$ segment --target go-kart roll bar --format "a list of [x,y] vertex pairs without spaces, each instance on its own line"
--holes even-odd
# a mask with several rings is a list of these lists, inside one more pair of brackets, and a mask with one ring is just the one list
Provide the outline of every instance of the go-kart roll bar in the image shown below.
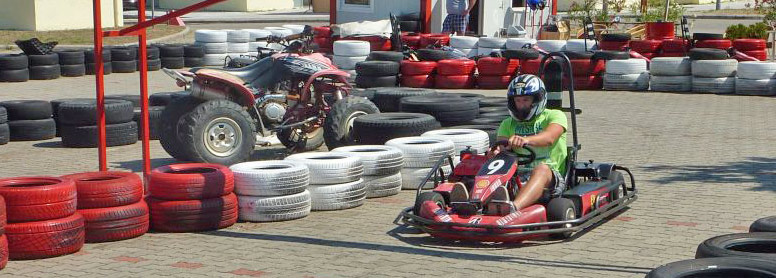
[[434,187],[436,187],[440,181],[445,181],[446,179],[444,172],[441,168],[441,166],[446,158],[451,165],[454,169],[453,159],[452,156],[448,155],[447,156],[440,158],[436,163],[432,169],[421,182],[418,187],[416,193],[416,200],[420,195],[422,191],[423,187],[433,175],[435,176],[437,172],[441,175],[441,180],[434,179]]
[[579,147],[577,134],[576,117],[575,99],[574,90],[574,82],[572,69],[570,60],[564,53],[560,52],[551,52],[544,56],[540,63],[541,67],[539,69],[538,76],[542,79],[545,69],[547,60],[552,57],[558,57],[564,63],[564,67],[563,71],[567,73],[568,83],[569,81],[568,89],[570,102],[572,134],[573,140],[573,145],[575,149],[579,150]]

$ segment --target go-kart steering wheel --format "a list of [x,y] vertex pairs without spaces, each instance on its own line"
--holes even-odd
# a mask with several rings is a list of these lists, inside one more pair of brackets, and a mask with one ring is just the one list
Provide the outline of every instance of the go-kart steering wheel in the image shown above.
[[[526,146],[521,147],[529,152],[529,154],[520,154],[513,151],[509,152],[506,152],[506,154],[516,157],[518,165],[526,165],[532,163],[536,158],[536,154],[534,150]],[[490,150],[493,151],[496,147],[500,146],[507,147],[509,146],[509,140],[501,140],[494,143]]]

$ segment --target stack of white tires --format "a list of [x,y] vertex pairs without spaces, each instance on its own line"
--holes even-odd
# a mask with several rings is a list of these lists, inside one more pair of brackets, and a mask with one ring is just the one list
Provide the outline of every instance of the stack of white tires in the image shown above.
[[234,174],[235,192],[238,196],[239,219],[244,221],[261,222],[281,221],[302,218],[310,214],[311,208],[311,194],[307,189],[310,178],[310,173],[307,167],[303,164],[286,161],[256,161],[236,164],[229,167]]
[[273,36],[283,38],[294,34],[295,33],[291,30],[287,28],[279,27],[266,27],[263,29],[271,32]]
[[527,46],[528,48],[532,47],[538,43],[535,39],[527,38],[508,38],[505,45],[506,49],[513,50],[521,49]]
[[651,60],[650,69],[651,78],[650,79],[650,88],[652,91],[671,92],[688,92],[692,90],[691,62],[688,57],[657,57]]
[[341,153],[350,156],[358,157],[364,166],[364,171],[363,180],[366,187],[366,198],[374,198],[385,197],[398,194],[402,188],[402,179],[401,172],[404,162],[403,153],[397,148],[389,146],[377,145],[360,145],[358,146],[347,146],[334,149],[330,153]]
[[333,62],[338,68],[351,74],[351,78],[355,79],[356,74],[355,71],[356,63],[365,61],[370,52],[370,46],[369,42],[352,40],[341,40],[333,42]]
[[479,38],[475,37],[463,36],[454,36],[450,38],[450,46],[455,49],[460,51],[470,58],[478,55],[478,44]]
[[647,68],[647,61],[643,59],[628,59],[626,60],[613,60],[607,61],[605,68],[605,72],[603,80],[603,89],[608,90],[641,91],[646,91],[649,87],[650,74]]
[[539,40],[536,44],[538,48],[548,52],[556,52],[565,51],[567,42],[566,40]]
[[203,29],[195,31],[195,45],[202,45],[206,53],[203,58],[203,63],[208,66],[223,66],[227,55],[228,46],[227,39],[227,31],[223,30],[210,30]]
[[271,48],[266,41],[267,37],[273,34],[269,31],[260,29],[243,29],[248,32],[249,38],[248,45],[249,43],[249,49],[248,54],[252,56],[258,56],[258,48],[260,47],[267,48]]
[[692,76],[692,91],[700,93],[731,94],[735,92],[736,86],[736,73],[738,65],[738,61],[734,59],[724,59],[720,60],[693,60],[691,66]]
[[[404,165],[401,171],[403,189],[417,189],[425,180],[427,176],[438,161],[443,158],[454,155],[455,149],[454,143],[450,140],[424,137],[405,137],[388,140],[385,145],[395,147],[401,150],[404,156]],[[442,168],[446,176],[450,174],[452,169],[448,161],[445,161]],[[428,180],[423,184],[423,188],[432,188],[434,184],[432,180]]]
[[311,177],[308,189],[311,195],[311,206],[313,211],[336,210],[346,209],[360,206],[364,203],[367,191],[366,186],[362,177],[364,173],[364,165],[358,157],[348,155],[340,153],[309,152],[296,154],[287,157],[284,161],[291,161],[304,164],[309,168]]
[[565,51],[582,53],[591,51],[598,48],[595,40],[577,39],[571,39],[566,42]]
[[738,63],[735,85],[735,90],[736,94],[745,95],[766,95],[771,96],[776,95],[776,63],[772,62],[759,62],[748,61]]
[[282,25],[281,27],[286,29],[291,30],[292,34],[299,34],[303,32],[305,27],[304,25],[299,25],[289,24],[285,24],[287,25]]
[[249,44],[250,33],[245,30],[227,30],[227,52],[228,56],[234,58],[238,57],[242,55],[247,55],[250,49]]
[[482,55],[487,56],[494,52],[500,53],[506,49],[506,44],[507,38],[487,37],[479,38],[477,45],[478,46],[477,55]]
[[479,154],[483,154],[487,152],[490,146],[490,141],[488,133],[482,130],[470,129],[442,129],[438,130],[434,130],[423,133],[421,137],[441,139],[451,140],[455,145],[454,156],[459,160],[460,152],[468,148],[475,151]]

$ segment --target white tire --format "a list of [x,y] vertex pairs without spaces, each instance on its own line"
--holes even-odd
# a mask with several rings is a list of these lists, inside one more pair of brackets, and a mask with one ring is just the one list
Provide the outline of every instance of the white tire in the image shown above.
[[349,57],[358,56],[365,56],[369,55],[371,47],[369,43],[365,41],[347,40],[338,40],[333,43],[333,52],[335,56],[351,56]]
[[380,145],[358,145],[354,146],[347,146],[341,147],[331,150],[331,153],[340,153],[345,155],[358,157],[364,166],[364,175],[390,175],[399,173],[404,163],[402,151],[395,147]]
[[401,138],[397,138],[387,141],[385,145],[396,147],[402,151],[404,155],[404,168],[424,168],[433,167],[440,159],[449,155],[454,155],[455,147],[454,143],[450,140],[433,138],[419,137],[405,137]]
[[636,91],[646,91],[649,87],[649,81],[650,77],[648,72],[644,72],[640,74],[626,74],[620,75],[605,73],[603,79],[603,88],[606,90],[613,90]]
[[299,162],[308,166],[310,173],[310,185],[331,184],[335,184],[352,182],[358,180],[362,177],[365,168],[359,158],[342,154],[319,152],[309,152],[290,155],[284,160]]
[[278,27],[268,27],[264,28],[264,29],[271,32],[273,36],[278,37],[284,38],[293,34],[293,31],[290,30],[286,28]]
[[735,93],[741,95],[750,95],[771,96],[776,95],[776,79],[750,79],[736,78],[735,85]]
[[305,190],[303,192],[291,195],[267,197],[247,196],[238,196],[239,218],[240,220],[252,222],[265,222],[282,221],[302,218],[309,215],[311,210],[311,195],[309,191]]
[[566,42],[566,47],[565,51],[578,52],[582,52],[591,51],[597,47],[596,42],[595,40],[575,39],[571,39]]
[[316,186],[312,186],[308,189],[311,195],[312,211],[338,210],[345,209],[361,206],[365,201],[367,190],[363,179],[359,179],[355,181],[347,183],[326,185]]
[[764,79],[772,79],[776,78],[776,63],[772,62],[766,62],[747,61],[743,62],[739,62],[737,69],[737,77],[745,79],[755,80]]
[[452,141],[455,146],[455,156],[459,155],[461,151],[467,149],[467,147],[472,147],[470,148],[480,154],[487,152],[490,146],[489,136],[487,132],[481,130],[471,129],[441,129],[439,130],[434,130],[423,133],[421,137],[444,139]]
[[203,29],[199,30],[196,30],[194,36],[196,42],[207,43],[222,43],[227,42],[227,32],[222,30],[212,30]]
[[227,34],[227,42],[232,43],[245,43],[249,42],[249,38],[250,36],[248,31],[242,30],[226,30]]
[[494,52],[499,53],[500,53],[504,50],[500,48],[490,48],[478,47],[477,51],[477,55],[485,55],[485,56],[489,55]]
[[736,79],[734,77],[706,78],[700,77],[693,77],[692,82],[692,91],[698,93],[730,94],[735,92]]
[[536,44],[539,48],[548,52],[554,52],[565,51],[566,49],[566,41],[564,40],[539,40]]
[[647,61],[642,59],[628,59],[626,60],[611,60],[606,62],[605,69],[606,74],[620,75],[639,74],[647,71]]
[[259,42],[249,42],[249,52],[257,52],[258,48],[260,47],[267,48],[269,47],[267,42],[257,41]]
[[398,194],[402,188],[402,177],[400,172],[393,174],[389,175],[377,176],[364,176],[364,183],[367,189],[366,198],[373,198],[384,197]]
[[195,42],[195,45],[199,45],[203,47],[206,54],[224,54],[228,52],[228,43],[224,42],[220,43],[211,43]]
[[250,48],[250,44],[246,42],[247,43],[231,43],[231,42],[227,44],[227,53],[244,53],[249,52]]
[[477,48],[478,44],[479,38],[475,37],[463,36],[454,36],[450,38],[450,46],[454,48],[473,49]]
[[471,58],[477,56],[478,54],[478,49],[476,48],[470,49],[460,48],[456,48],[456,50],[461,51],[467,58]]
[[477,47],[486,48],[502,49],[506,47],[506,43],[507,39],[506,38],[488,37],[482,37],[478,39]]
[[364,61],[367,59],[367,56],[342,56],[334,55],[332,61],[339,69],[346,70],[354,70],[356,66],[356,63]]
[[649,66],[650,72],[653,76],[686,76],[691,75],[691,62],[688,57],[657,57],[652,59]]
[[272,34],[270,31],[261,29],[244,29],[245,32],[246,30],[249,34],[249,42],[256,42],[256,39],[265,39]]
[[536,45],[537,41],[535,39],[525,38],[508,38],[506,42],[506,48],[509,49],[520,49],[527,44],[530,44],[531,46]]
[[304,164],[290,161],[255,161],[236,164],[229,167],[234,175],[234,184],[236,194],[246,196],[275,196],[296,194],[305,191],[310,182],[310,176],[308,167]]
[[688,75],[682,76],[657,76],[653,75],[650,79],[650,88],[652,91],[671,92],[688,92],[692,90],[692,76]]
[[[402,189],[417,189],[420,185],[426,178],[430,172],[431,172],[432,168],[403,168],[401,172],[402,182]],[[434,176],[432,175],[423,185],[423,189],[430,189],[434,187],[434,181],[433,183]],[[441,167],[443,172],[447,178],[452,172],[452,168],[448,165]]]
[[692,75],[696,77],[716,78],[723,77],[731,77],[736,76],[736,73],[738,65],[738,61],[734,59],[727,59],[725,60],[698,60],[692,61]]
[[223,53],[225,54],[205,54],[203,58],[203,63],[208,66],[224,66],[226,57],[227,57],[227,54]]
[[287,24],[285,25],[280,26],[282,27],[291,30],[293,34],[299,34],[303,32],[305,27],[304,25],[297,25],[291,24]]

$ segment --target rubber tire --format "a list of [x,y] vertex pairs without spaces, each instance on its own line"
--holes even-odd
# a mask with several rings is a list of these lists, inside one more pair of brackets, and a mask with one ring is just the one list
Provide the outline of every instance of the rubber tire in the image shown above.
[[455,146],[453,142],[445,139],[434,138],[415,136],[417,137],[407,137],[391,139],[384,144],[395,147],[401,150],[404,155],[404,168],[427,168],[434,167],[437,162],[443,157],[455,155]]
[[196,30],[194,34],[194,38],[196,42],[227,42],[227,31],[223,30],[215,30],[199,29],[201,30]]
[[635,51],[639,53],[655,53],[660,51],[663,40],[646,39],[644,40],[632,40],[629,45],[631,50]]
[[629,44],[629,41],[600,41],[599,44],[599,50],[618,51],[624,51]]
[[148,185],[149,195],[154,198],[162,200],[187,200],[215,198],[227,195],[232,193],[234,189],[234,176],[231,170],[227,167],[219,164],[201,163],[191,163],[187,164],[172,164],[156,168],[151,171]]
[[405,77],[409,76],[422,75],[433,75],[437,68],[437,62],[429,61],[417,61],[403,60],[400,65],[401,71],[400,69],[401,74]]
[[364,204],[366,197],[366,185],[363,181],[363,179],[359,179],[352,182],[319,186],[311,186],[308,190],[311,196],[311,207],[313,211],[321,211],[340,210],[352,208],[360,206]]
[[202,58],[206,54],[205,51],[204,47],[200,45],[188,44],[183,47],[184,49],[184,57],[189,58]]
[[433,88],[435,85],[435,75],[404,75],[401,79],[401,87],[418,88]]
[[700,40],[696,42],[695,43],[695,47],[700,48],[711,48],[722,49],[724,50],[729,48],[733,46],[732,41],[725,39],[717,39],[715,40]]
[[776,79],[748,79],[736,78],[735,85],[735,93],[739,95],[748,95],[771,96],[776,95]]
[[85,218],[85,228],[86,232],[85,239],[87,243],[93,243],[119,241],[138,237],[146,233],[149,229],[149,209],[145,201],[139,200],[140,201],[127,205],[101,208],[85,209],[77,211]]
[[468,75],[473,75],[477,66],[475,61],[471,60],[457,59],[445,59],[437,62],[437,75],[447,76]]
[[398,148],[380,145],[361,145],[359,146],[348,146],[336,148],[331,150],[331,153],[336,153],[359,158],[364,166],[364,176],[380,176],[398,174],[403,165],[403,153]]
[[7,144],[10,140],[10,129],[8,124],[6,123],[2,123],[4,124],[0,124],[0,145],[3,145]]
[[358,75],[371,76],[394,76],[399,74],[399,63],[390,61],[368,61],[357,62],[355,69]]
[[336,153],[309,152],[295,154],[288,156],[283,160],[303,164],[309,168],[310,174],[314,178],[310,180],[310,185],[320,185],[337,184],[353,182],[361,178],[364,172],[364,168],[363,164],[358,157],[351,156],[346,154]]
[[431,61],[438,62],[438,61],[451,58],[448,52],[442,50],[428,49],[419,49],[415,52],[417,56],[420,61]]
[[8,123],[10,134],[10,141],[37,141],[51,139],[56,136],[56,122],[51,118],[47,119],[35,120],[23,120],[9,121]]
[[688,51],[688,48],[689,44],[687,40],[681,39],[675,39],[673,40],[664,40],[662,46],[662,50],[664,53],[667,52],[680,52],[684,53]]
[[365,56],[369,55],[371,47],[369,42],[365,41],[353,40],[338,40],[333,43],[333,54],[337,56],[346,56],[350,57],[357,56]]
[[[97,101],[92,99],[87,100],[72,100],[58,105],[57,118],[59,123],[65,125],[97,125]],[[105,120],[106,124],[116,124],[130,122],[133,118],[133,103],[127,100],[115,99],[105,99],[104,104]]]
[[149,106],[166,106],[175,100],[189,95],[189,93],[185,91],[178,92],[165,92],[155,93],[149,96]]
[[644,72],[640,74],[628,74],[622,75],[608,74],[604,74],[603,81],[603,88],[606,90],[614,90],[637,91],[646,91],[649,87],[649,81],[650,77],[648,72]]
[[728,52],[724,50],[707,48],[694,48],[689,50],[689,56],[691,60],[725,60],[730,58]]
[[691,66],[692,64],[689,58],[683,57],[658,57],[651,60],[650,67],[650,74],[656,76],[682,76],[691,75]]
[[367,61],[389,61],[393,62],[400,63],[404,60],[404,55],[402,52],[392,51],[374,51],[369,53],[367,57]]
[[61,65],[85,65],[85,55],[84,51],[76,50],[69,50],[67,51],[57,51],[59,63]]
[[692,76],[686,75],[688,76],[651,76],[650,81],[650,91],[676,92],[688,92],[692,90]]
[[762,39],[736,39],[732,41],[732,45],[736,50],[741,51],[749,51],[766,50],[767,46],[766,40]]
[[0,55],[0,70],[18,70],[25,69],[29,68],[29,60],[27,56],[22,53],[18,54]]
[[414,88],[396,88],[392,90],[389,89],[376,91],[374,95],[374,102],[381,112],[396,112],[400,111],[400,107],[401,99],[405,97],[438,94],[435,90],[428,89]]
[[498,76],[487,76],[481,75],[477,77],[477,86],[481,89],[506,89],[509,85],[512,80],[512,75]]
[[423,202],[424,203],[427,201],[431,201],[438,204],[442,209],[446,208],[445,201],[444,197],[438,192],[428,191],[429,192],[424,192],[419,195],[415,201],[415,204],[413,208],[413,214],[416,216],[420,216],[420,213]]
[[13,223],[6,226],[6,231],[5,235],[8,241],[9,257],[12,260],[40,259],[54,257],[74,253],[78,251],[83,247],[85,240],[85,234],[84,217],[77,213],[75,213],[67,217],[57,219],[42,221],[18,223]]
[[598,51],[594,52],[592,59],[597,60],[626,60],[631,58],[630,53],[622,51],[614,51],[600,50],[602,51]]
[[755,50],[751,51],[744,51],[743,53],[747,55],[757,59],[760,61],[765,61],[768,59],[768,55],[766,50]]
[[738,65],[738,61],[734,59],[727,59],[725,60],[698,60],[692,61],[691,70],[693,76],[696,77],[716,78],[725,77],[731,77],[736,76]]
[[357,63],[361,62],[366,61],[367,56],[341,56],[335,55],[332,57],[332,61],[339,69],[344,70],[354,70],[356,67]]
[[54,53],[39,55],[28,55],[27,57],[29,61],[29,67],[46,66],[55,65],[59,65],[59,57],[58,53],[54,52]]
[[476,80],[473,75],[452,75],[448,76],[442,75],[437,75],[435,79],[435,88],[446,89],[466,89],[473,88]]
[[693,37],[692,35],[693,40],[717,40],[722,39],[724,38],[724,34],[714,33],[693,33]]
[[737,67],[736,76],[740,78],[749,79],[771,79],[776,78],[776,63],[770,62],[750,62],[739,62]]
[[53,113],[51,105],[49,101],[39,100],[12,100],[0,102],[0,106],[4,107],[6,111],[7,117],[6,119],[10,121],[23,120],[38,120],[51,118]]
[[243,221],[254,222],[268,222],[283,221],[303,218],[309,215],[311,211],[311,197],[310,192],[302,188],[302,192],[280,196],[267,196],[263,197],[253,196],[240,196],[239,201],[239,219]]
[[704,93],[727,94],[731,94],[735,92],[735,84],[736,78],[732,77],[713,78],[709,78],[693,77],[692,82],[692,91],[698,93]]
[[[120,62],[137,61],[137,49],[128,47],[114,47],[110,48],[111,56],[111,62]],[[114,66],[115,68],[115,63]]]
[[631,40],[631,34],[627,33],[611,33],[607,34],[601,34],[601,40],[604,41],[627,41]]
[[159,50],[160,58],[173,57],[184,57],[185,53],[184,46],[179,44],[164,44],[160,45],[157,45],[157,46]]
[[30,80],[49,80],[56,79],[61,77],[61,69],[59,64],[53,64],[55,65],[32,66],[29,69],[29,76]]
[[204,61],[204,58],[196,57],[185,57],[184,60],[184,67],[201,67],[206,65]]
[[[94,125],[84,126],[78,126],[62,125],[60,132],[63,146],[73,148],[94,148],[98,147],[98,126]],[[124,123],[112,124],[106,125],[106,147],[121,146],[135,144],[138,140],[138,128],[137,123],[133,121]]]
[[572,72],[574,77],[578,77],[597,76],[602,74],[605,70],[605,61],[601,60],[583,59],[573,59],[575,60],[570,60],[571,64]]
[[496,142],[497,136],[498,126],[490,125],[459,125],[461,126],[456,126],[446,127],[442,129],[474,129],[483,131],[487,133],[489,137],[489,143],[491,146]]
[[770,216],[772,217],[767,217],[759,219],[755,221],[750,225],[749,232],[776,232],[776,216]]
[[[776,233],[759,232],[761,233],[742,233],[717,236],[706,240],[700,244],[697,249],[695,258],[730,257],[737,257],[767,260],[773,262],[776,257],[776,252],[774,252],[776,245]],[[750,245],[758,245],[759,248],[752,246],[753,249],[746,249]]]
[[194,45],[202,47],[204,49],[205,55],[203,55],[203,58],[208,57],[208,54],[225,54],[227,53],[228,45],[226,42],[220,42],[208,43],[195,41]]
[[[86,73],[88,75],[96,75],[96,71],[95,64],[93,63],[87,63],[86,65],[85,63]],[[113,72],[112,69],[112,62],[107,62],[103,63],[103,74],[105,75],[109,75]]]
[[431,115],[438,121],[444,125],[447,123],[460,123],[469,121],[475,119],[479,114],[479,100],[470,98],[463,98],[452,101],[450,96],[445,94],[434,96],[417,96],[402,98],[400,106],[401,112],[419,113],[423,113]]
[[161,65],[163,68],[174,69],[180,69],[184,67],[185,65],[185,58],[183,57],[163,57],[159,60],[161,60]]
[[197,232],[215,230],[228,227],[236,223],[238,216],[238,201],[236,195],[231,194],[217,198],[198,200],[174,201],[166,201],[148,197],[147,201],[150,211],[150,219],[152,230],[164,232]]
[[241,196],[257,196],[264,197],[290,195],[302,193],[310,183],[310,172],[308,167],[304,164],[291,161],[286,161],[274,160],[272,161],[255,161],[236,164],[230,167],[234,175],[234,180],[235,192]]
[[647,71],[647,61],[642,59],[630,59],[626,60],[613,60],[606,63],[605,70],[606,73],[612,75],[640,74]]
[[487,125],[494,126],[498,127],[504,119],[502,118],[477,118],[473,120],[466,123],[466,125]]
[[399,21],[400,29],[402,31],[413,32],[417,32],[420,30],[419,27],[420,25],[418,21]]
[[86,69],[84,64],[80,64],[78,65],[61,65],[61,76],[70,77],[75,77],[84,76],[86,73]]
[[112,72],[117,73],[132,73],[136,71],[137,71],[137,61],[133,60],[129,61],[112,61]]
[[357,143],[363,145],[383,145],[389,140],[396,138],[411,136],[417,136],[427,131],[440,128],[442,126],[432,116],[424,114],[414,113],[381,113],[377,114],[372,114],[359,117],[354,121],[354,137]]
[[[247,160],[253,152],[256,138],[256,126],[252,117],[243,107],[236,103],[228,100],[212,100],[200,104],[189,113],[183,115],[179,127],[179,133],[178,137],[183,146],[185,157],[194,162],[203,162],[216,163],[226,165],[230,165]],[[241,130],[242,134],[241,143],[237,151],[228,156],[220,157],[210,153],[206,148],[203,136],[207,124],[213,120],[222,117],[227,118],[235,122]]]
[[26,69],[14,70],[0,70],[0,82],[25,82],[29,80],[29,69],[24,68]]
[[[90,49],[85,51],[84,50],[85,64],[94,64],[95,62],[95,54],[93,49]],[[112,57],[110,48],[103,48],[102,54],[103,62],[104,63],[108,63],[108,64],[112,61]]]
[[80,173],[62,176],[62,178],[68,178],[74,180],[77,190],[77,205],[78,209],[87,209],[112,207],[129,205],[138,202],[142,200],[144,187],[141,178],[137,174],[129,172],[107,171],[105,172],[90,172]]
[[353,97],[347,97],[336,102],[331,108],[323,125],[324,139],[327,148],[331,150],[339,147],[353,144],[353,135],[348,124],[351,120],[350,115],[357,112],[362,112],[368,114],[381,113],[375,104],[368,100],[363,98]]
[[474,49],[478,47],[478,44],[479,38],[475,37],[465,36],[454,36],[450,38],[450,46],[457,49],[459,48],[468,49]]
[[402,177],[400,172],[391,175],[375,176],[365,176],[363,177],[366,188],[366,198],[377,198],[386,197],[399,194],[402,188]]
[[[563,198],[555,198],[551,199],[547,206],[547,220],[552,222],[553,221],[561,221],[572,220],[576,218],[577,212],[574,202],[569,199]],[[550,237],[556,239],[567,239],[571,236],[572,232],[565,232],[563,233],[551,234]],[[575,216],[571,219],[567,219],[568,210],[572,210]]]
[[648,273],[645,278],[665,278],[688,277],[756,277],[761,278],[772,277],[776,277],[776,267],[772,262],[761,260],[755,260],[748,258],[724,257],[722,258],[708,258],[678,261],[659,266]]
[[17,177],[15,178],[6,178],[0,179],[0,194],[5,200],[5,209],[8,222],[21,222],[40,221],[60,218],[69,216],[76,212],[76,187],[73,180],[53,177]]
[[505,44],[506,48],[511,50],[524,49],[524,47],[528,44],[529,46],[527,47],[531,48],[535,45],[536,45],[537,40],[536,39],[524,38],[508,38]]
[[475,129],[466,129],[456,128],[454,129],[444,129],[429,131],[421,135],[421,137],[444,139],[452,141],[455,146],[455,156],[459,155],[463,151],[468,149],[476,151],[482,154],[486,153],[489,149],[490,145],[490,139],[487,132]]

